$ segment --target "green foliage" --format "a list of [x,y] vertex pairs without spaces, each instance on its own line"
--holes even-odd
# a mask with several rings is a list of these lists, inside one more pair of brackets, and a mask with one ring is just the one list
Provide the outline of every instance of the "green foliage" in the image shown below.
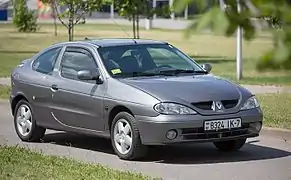
[[148,0],[120,0],[116,1],[116,0],[112,2],[114,2],[114,5],[119,12],[120,15],[125,17],[131,20],[137,15],[140,16],[146,16],[147,18],[151,18],[153,15],[154,11],[155,10],[151,8]]
[[238,27],[243,28],[243,36],[245,40],[252,40],[256,37],[257,25],[262,26],[262,19],[268,18],[267,22],[271,27],[273,34],[274,49],[263,55],[257,65],[257,70],[272,69],[291,69],[291,0],[240,0],[241,8],[241,12],[238,11],[237,2],[236,0],[224,0],[224,10],[219,5],[219,0],[211,0],[212,7],[207,9],[209,1],[201,0],[175,0],[174,3],[175,11],[180,12],[184,10],[185,6],[191,3],[195,3],[202,9],[206,9],[205,13],[193,22],[186,30],[186,35],[189,35],[193,32],[202,31],[208,28],[217,34],[222,34],[226,36],[231,36],[235,34]]
[[156,15],[161,17],[164,18],[170,18],[171,11],[169,5],[164,5],[160,8],[156,8],[155,11]]
[[26,1],[24,0],[15,0],[14,3],[14,12],[13,22],[16,27],[17,27],[19,32],[35,32],[37,29],[37,19],[34,14],[34,12],[28,9],[26,5]]
[[139,38],[139,34],[138,32],[136,37],[135,32],[135,31],[139,32],[139,20],[140,17],[144,17],[148,19],[152,19],[153,15],[156,14],[165,17],[169,17],[170,13],[170,9],[168,5],[162,8],[153,8],[150,0],[105,0],[108,2],[114,3],[114,6],[118,11],[120,15],[128,19],[133,22],[133,30],[134,38]]
[[153,16],[152,10],[149,5],[149,1],[145,0],[121,0],[115,1],[117,0],[106,0],[107,3],[114,3],[114,6],[118,11],[120,15],[132,21],[133,38],[139,38],[139,22],[140,16],[144,16],[149,19]]
[[[73,41],[74,33],[74,26],[78,24],[84,24],[86,19],[86,16],[91,14],[91,13],[100,9],[102,4],[103,3],[107,1],[97,0],[85,0],[87,1],[81,0],[42,0],[43,3],[49,3],[53,4],[56,13],[58,18],[63,25],[68,29],[68,33],[69,41]],[[67,9],[63,12],[59,12],[59,7],[67,7]]]

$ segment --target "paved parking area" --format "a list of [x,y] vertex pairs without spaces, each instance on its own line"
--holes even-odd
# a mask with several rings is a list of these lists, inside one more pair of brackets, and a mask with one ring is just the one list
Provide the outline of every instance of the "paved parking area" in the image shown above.
[[169,179],[191,180],[195,179],[236,180],[291,180],[291,136],[285,137],[264,131],[259,138],[249,139],[248,143],[241,151],[233,153],[221,153],[216,150],[212,144],[196,144],[185,146],[166,148],[157,148],[151,149],[149,156],[144,162],[131,162],[121,160],[114,154],[109,140],[53,131],[48,131],[42,143],[24,143],[19,140],[14,130],[13,121],[7,100],[0,102],[0,144],[5,144],[14,145],[18,144],[50,155],[64,156],[87,162],[99,163],[117,169],[141,172],[147,175]]

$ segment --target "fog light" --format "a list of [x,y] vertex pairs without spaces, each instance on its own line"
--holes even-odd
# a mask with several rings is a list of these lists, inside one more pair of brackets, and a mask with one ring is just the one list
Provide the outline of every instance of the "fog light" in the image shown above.
[[250,126],[251,128],[258,132],[261,131],[262,127],[262,123],[260,122],[254,122],[256,123],[251,123]]
[[166,137],[171,140],[175,139],[177,136],[177,131],[175,130],[170,130],[166,133]]

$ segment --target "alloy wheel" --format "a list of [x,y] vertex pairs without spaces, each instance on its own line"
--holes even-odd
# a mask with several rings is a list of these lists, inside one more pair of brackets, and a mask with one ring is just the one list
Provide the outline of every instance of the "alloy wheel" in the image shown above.
[[30,108],[25,104],[23,104],[18,108],[16,116],[17,117],[16,122],[17,120],[17,127],[18,131],[21,135],[25,137],[26,136],[31,132],[32,126],[32,116]]
[[117,121],[114,127],[114,142],[117,150],[122,154],[126,154],[131,150],[132,146],[132,130],[130,124],[125,119],[121,119]]

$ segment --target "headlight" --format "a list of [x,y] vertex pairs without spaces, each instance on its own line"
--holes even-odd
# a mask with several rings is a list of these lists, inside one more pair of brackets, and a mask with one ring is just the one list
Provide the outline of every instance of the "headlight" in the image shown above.
[[255,96],[254,96],[250,98],[244,103],[244,104],[241,109],[242,110],[252,109],[255,108],[259,107],[259,103]]
[[159,103],[154,106],[154,110],[162,114],[173,115],[184,115],[197,114],[197,112],[190,108],[179,104],[173,103]]

